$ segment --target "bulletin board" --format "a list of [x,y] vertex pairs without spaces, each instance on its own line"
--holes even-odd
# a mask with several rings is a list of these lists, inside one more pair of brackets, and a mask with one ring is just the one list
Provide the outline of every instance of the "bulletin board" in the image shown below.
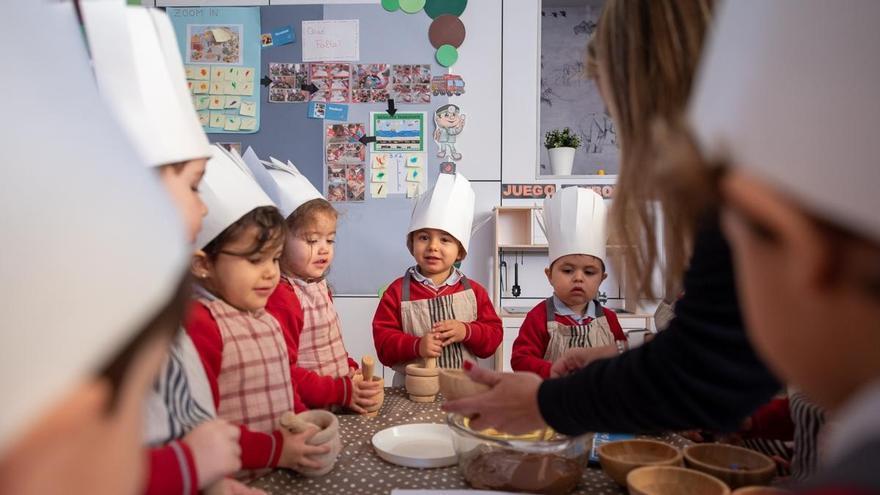
[[[415,199],[407,197],[406,187],[400,186],[384,198],[370,177],[382,171],[373,160],[375,143],[365,144],[362,156],[356,143],[361,132],[373,136],[375,115],[386,114],[387,104],[383,94],[373,94],[357,87],[336,86],[336,91],[347,91],[348,116],[343,122],[310,118],[308,101],[270,102],[269,87],[258,84],[254,93],[259,102],[259,131],[248,134],[208,133],[210,141],[240,144],[242,152],[250,145],[263,160],[271,156],[284,161],[290,160],[319,189],[328,195],[331,184],[337,199],[340,191],[334,187],[350,176],[365,175],[364,190],[342,191],[347,200],[333,203],[340,214],[337,229],[336,255],[328,279],[336,295],[375,295],[414,263],[404,241]],[[358,20],[358,60],[349,64],[376,64],[409,65],[413,74],[428,71],[435,76],[450,73],[449,69],[438,64],[435,59],[436,50],[427,39],[432,19],[424,13],[387,12],[376,3],[274,6],[259,7],[261,31],[266,34],[290,25],[295,33],[295,42],[261,49],[260,62],[254,67],[261,76],[270,76],[270,64],[314,64],[303,60],[302,21],[339,20]],[[424,125],[423,148],[400,157],[400,167],[394,169],[405,183],[418,161],[425,176],[417,192],[424,191],[433,184],[443,160],[437,157],[437,146],[432,139],[434,110],[450,102],[450,96],[430,96],[430,104],[416,99],[417,103],[396,102],[397,115],[419,115]],[[302,80],[296,81],[304,66],[283,67],[294,87],[285,93],[285,99],[303,99]],[[332,144],[335,153],[341,145],[344,152],[332,154],[333,176],[329,178],[328,150]],[[340,69],[328,66],[317,70],[326,70],[328,91],[333,83],[332,71]],[[354,124],[344,136],[328,125]],[[417,80],[413,79],[413,93],[418,93]]]

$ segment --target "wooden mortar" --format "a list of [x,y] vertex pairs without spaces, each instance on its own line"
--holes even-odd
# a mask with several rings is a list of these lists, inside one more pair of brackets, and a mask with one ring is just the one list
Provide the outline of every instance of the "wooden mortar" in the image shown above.
[[282,415],[279,422],[281,426],[293,433],[301,433],[309,429],[316,429],[320,430],[306,443],[314,446],[327,445],[331,448],[327,453],[311,457],[322,466],[317,469],[299,467],[297,471],[307,477],[315,477],[322,476],[332,470],[342,447],[339,431],[339,421],[333,413],[323,410],[311,410],[298,414],[287,412]]
[[406,366],[406,373],[405,386],[411,400],[415,402],[433,402],[436,395],[439,391],[438,369],[436,367],[436,358],[427,358],[424,365],[417,363],[413,363]]

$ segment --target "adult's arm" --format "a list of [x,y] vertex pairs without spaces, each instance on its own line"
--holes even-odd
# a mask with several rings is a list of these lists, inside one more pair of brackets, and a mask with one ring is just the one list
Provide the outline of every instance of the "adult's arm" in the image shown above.
[[675,317],[666,329],[650,342],[613,359],[598,361],[569,376],[546,381],[539,387],[538,398],[541,415],[552,428],[566,434],[579,434],[590,431],[623,432],[651,432],[700,428],[724,431],[735,431],[742,420],[767,401],[779,390],[780,385],[758,357],[746,336],[737,297],[730,248],[720,229],[717,214],[702,225],[696,237],[691,263],[684,280],[684,296],[676,303]]

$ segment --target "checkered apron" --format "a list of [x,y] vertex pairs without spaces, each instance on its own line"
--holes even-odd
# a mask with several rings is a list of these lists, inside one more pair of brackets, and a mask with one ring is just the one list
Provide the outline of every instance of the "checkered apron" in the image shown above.
[[339,319],[331,298],[326,280],[314,283],[300,284],[285,277],[285,282],[290,284],[298,297],[303,311],[304,323],[299,342],[297,366],[311,370],[322,376],[343,377],[349,375],[348,353],[343,342]]
[[251,312],[246,312],[236,309],[220,299],[211,300],[200,298],[199,302],[205,305],[218,325],[223,343],[221,367],[218,382],[219,399],[218,416],[235,424],[242,424],[255,431],[269,433],[275,429],[282,414],[293,409],[294,400],[287,349],[279,322],[263,309]]
[[[460,280],[466,290],[450,294],[411,302],[410,288],[412,283],[412,275],[407,271],[403,278],[401,305],[401,319],[404,332],[417,337],[421,337],[431,331],[434,323],[446,320],[457,320],[463,322],[471,322],[477,320],[477,304],[474,292],[468,279],[463,275]],[[437,366],[441,368],[461,368],[465,358],[476,362],[476,357],[468,351],[460,341],[443,348],[442,354],[437,358]],[[396,373],[393,382],[395,386],[403,386],[406,365],[411,363],[403,363],[394,367]]]
[[571,326],[561,324],[555,321],[555,307],[552,298],[546,298],[547,328],[550,339],[543,359],[552,362],[556,361],[567,349],[597,347],[614,345],[615,339],[601,305],[598,301],[594,301],[597,315],[603,315],[592,319],[586,324]]

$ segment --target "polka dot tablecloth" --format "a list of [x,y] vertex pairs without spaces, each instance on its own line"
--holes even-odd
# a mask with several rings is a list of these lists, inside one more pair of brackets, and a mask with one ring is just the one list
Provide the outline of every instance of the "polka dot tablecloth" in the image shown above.
[[[371,443],[372,436],[379,431],[393,426],[418,423],[444,423],[446,415],[440,409],[440,400],[430,403],[417,403],[409,401],[402,388],[387,388],[384,403],[377,417],[371,418],[355,415],[339,415],[343,449],[333,470],[325,476],[318,478],[306,478],[290,470],[278,469],[254,481],[250,484],[273,495],[296,494],[334,495],[339,494],[389,494],[392,489],[460,489],[469,488],[456,466],[431,469],[416,469],[397,466],[384,461],[374,452]],[[588,467],[573,494],[612,495],[627,493],[597,467]],[[681,447],[688,442],[680,437],[671,435],[664,440]]]

